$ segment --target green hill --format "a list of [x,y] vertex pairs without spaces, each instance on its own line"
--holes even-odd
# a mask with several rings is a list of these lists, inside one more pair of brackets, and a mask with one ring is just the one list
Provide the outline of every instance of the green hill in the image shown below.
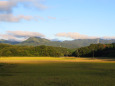
[[31,37],[26,40],[20,43],[19,44],[19,45],[23,45],[36,46],[42,45],[51,46],[59,47],[72,48],[78,48],[86,46],[89,46],[91,44],[95,44],[99,43],[106,44],[115,43],[115,38],[114,40],[110,40],[98,39],[81,39],[69,41],[61,41],[63,42],[57,41],[52,41],[44,38],[36,37]]
[[50,41],[44,38],[35,37],[31,37],[26,40],[18,44],[21,45],[27,45],[32,46],[45,45],[45,44],[50,42]]
[[31,46],[38,46],[42,45],[51,46],[58,47],[73,48],[78,48],[86,46],[89,46],[91,44],[99,44],[97,43],[108,44],[115,43],[115,39],[108,40],[102,39],[80,39],[69,41],[52,41],[44,38],[36,37],[31,37],[26,40],[22,42],[11,41],[5,40],[0,40],[0,43],[4,43],[11,44],[15,45],[13,44],[17,45],[21,45],[26,46],[24,45]]

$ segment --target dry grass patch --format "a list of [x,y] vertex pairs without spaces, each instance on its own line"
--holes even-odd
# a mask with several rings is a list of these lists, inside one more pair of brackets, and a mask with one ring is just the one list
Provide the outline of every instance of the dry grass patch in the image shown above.
[[0,63],[41,63],[56,62],[98,62],[101,63],[99,62],[105,63],[103,62],[110,63],[115,63],[115,59],[98,59],[94,58],[96,59],[88,58],[82,58],[68,57],[3,57],[1,58],[0,59]]

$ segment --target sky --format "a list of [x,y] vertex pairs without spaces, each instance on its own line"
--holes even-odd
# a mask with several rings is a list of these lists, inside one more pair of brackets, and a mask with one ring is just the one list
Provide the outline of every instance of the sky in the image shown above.
[[96,38],[111,39],[115,39],[115,0],[0,0],[0,39],[6,39],[10,40],[23,41],[30,37],[37,36],[35,37],[40,37],[49,39],[62,40],[84,39],[92,39]]

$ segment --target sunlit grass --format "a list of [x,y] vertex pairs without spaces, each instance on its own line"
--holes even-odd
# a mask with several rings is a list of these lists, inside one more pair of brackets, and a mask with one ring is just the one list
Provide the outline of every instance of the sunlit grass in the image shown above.
[[97,62],[102,63],[100,62],[105,63],[103,62],[108,63],[115,63],[115,59],[100,59],[94,58],[96,59],[90,58],[82,58],[68,57],[1,57],[0,59],[0,63],[40,63],[44,62],[42,63],[47,62]]
[[115,78],[115,60],[113,59],[102,59],[84,58],[66,57],[4,57],[0,58],[0,86],[115,86],[115,82],[114,84]]

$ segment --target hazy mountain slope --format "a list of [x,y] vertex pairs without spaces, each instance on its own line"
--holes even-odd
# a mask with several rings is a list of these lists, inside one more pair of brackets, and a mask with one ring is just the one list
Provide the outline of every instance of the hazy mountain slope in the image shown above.
[[72,45],[73,49],[75,47],[80,47],[89,46],[91,44],[96,44],[100,43],[105,44],[115,43],[115,38],[114,40],[110,40],[98,39],[79,39],[71,41],[66,41],[62,42],[65,44],[69,44]]
[[4,40],[0,40],[0,43],[5,43],[12,44],[21,45],[36,46],[42,45],[51,46],[59,47],[72,48],[78,48],[86,46],[89,46],[91,44],[95,44],[99,43],[106,44],[115,43],[115,39],[111,40],[97,39],[80,39],[69,41],[52,41],[44,38],[36,37],[32,37],[28,38],[28,39],[24,41],[19,43],[20,42],[12,41]]
[[1,39],[0,42],[1,43],[12,44],[16,44],[20,43],[20,42],[8,40]]
[[20,43],[19,44],[19,45],[23,45],[36,46],[42,45],[53,46],[58,46],[58,47],[62,45],[62,43],[57,41],[51,41],[47,39],[43,38],[35,37],[31,37],[26,40]]
[[19,45],[28,45],[33,46],[44,45],[48,42],[51,42],[48,40],[43,38],[35,37],[31,37],[26,40],[20,43]]
[[81,47],[88,46],[91,44],[104,43],[102,44],[115,43],[115,40],[111,40],[97,39],[81,39],[69,41],[65,41],[61,42],[57,41],[51,41],[47,39],[43,38],[35,37],[30,37],[30,38],[20,43],[19,44],[19,45],[23,45],[36,46],[42,45],[53,46],[59,47],[72,48],[77,48]]

